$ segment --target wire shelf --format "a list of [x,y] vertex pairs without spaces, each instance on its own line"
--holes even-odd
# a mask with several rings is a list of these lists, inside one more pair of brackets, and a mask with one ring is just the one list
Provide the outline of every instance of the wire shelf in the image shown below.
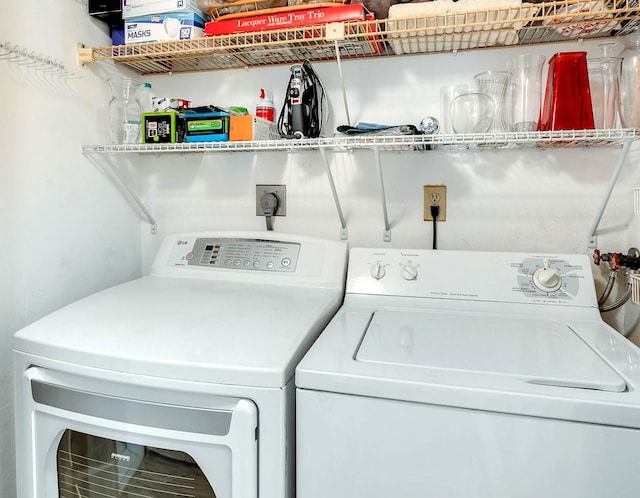
[[[433,53],[456,50],[479,49],[504,45],[525,45],[569,41],[578,39],[623,36],[640,27],[640,8],[637,0],[590,1],[578,0],[526,4],[517,7],[378,20],[345,22],[345,35],[337,44],[342,58],[380,57],[420,52]],[[336,41],[327,39],[325,24],[286,29],[216,36],[186,40],[78,49],[80,63],[111,60],[144,74],[195,72],[239,68],[243,67],[288,64],[305,59],[313,61],[331,60],[335,58]]]
[[621,147],[626,141],[637,138],[638,129],[602,129],[600,130],[570,130],[539,132],[517,132],[478,134],[408,135],[375,135],[339,136],[311,139],[294,139],[230,142],[208,142],[152,144],[90,145],[83,146],[83,153],[148,153],[152,154],[175,153],[287,151],[314,150],[322,149],[339,150],[368,149],[378,148],[382,150],[425,150],[440,146],[462,150],[469,149],[477,150],[503,148],[566,148],[589,147]]

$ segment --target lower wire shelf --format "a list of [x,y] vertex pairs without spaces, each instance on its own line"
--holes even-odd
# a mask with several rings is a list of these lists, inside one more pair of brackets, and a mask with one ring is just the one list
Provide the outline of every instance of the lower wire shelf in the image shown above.
[[639,130],[633,128],[614,129],[566,130],[538,132],[518,132],[467,134],[406,135],[364,134],[349,136],[344,135],[309,139],[287,139],[254,141],[145,144],[87,145],[83,147],[83,153],[182,153],[282,151],[327,149],[331,150],[372,149],[405,151],[410,150],[426,150],[441,146],[451,146],[460,150],[468,149],[476,151],[485,149],[530,147],[543,148],[598,147],[621,147],[627,140],[637,138]]
[[640,132],[637,128],[620,129],[567,130],[540,132],[516,132],[473,134],[407,135],[363,134],[355,136],[339,136],[310,139],[276,140],[233,142],[212,142],[148,144],[87,145],[82,148],[83,154],[98,167],[107,166],[112,175],[122,186],[150,223],[152,233],[157,233],[157,223],[138,195],[121,174],[113,159],[113,155],[130,154],[199,154],[226,152],[299,151],[319,151],[328,178],[341,226],[340,237],[346,240],[348,236],[347,223],[341,207],[326,151],[349,151],[359,149],[373,151],[378,173],[383,217],[384,221],[383,240],[388,243],[391,239],[391,227],[387,211],[380,151],[423,151],[437,149],[445,151],[478,151],[521,148],[525,150],[539,149],[591,147],[609,147],[622,148],[605,196],[588,235],[587,247],[595,247],[597,243],[597,230],[631,146]]

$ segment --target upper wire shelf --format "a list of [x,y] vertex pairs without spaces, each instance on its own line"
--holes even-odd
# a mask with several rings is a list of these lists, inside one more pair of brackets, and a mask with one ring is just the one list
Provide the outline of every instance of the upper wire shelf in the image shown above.
[[366,21],[344,22],[344,37],[337,41],[327,34],[326,25],[305,26],[287,29],[206,37],[186,40],[90,48],[78,47],[78,58],[80,63],[111,60],[144,74],[196,72],[257,66],[289,64],[306,59],[313,61],[332,60],[336,58],[336,43],[342,58],[382,57],[410,53],[432,53],[505,46],[526,45],[625,35],[640,27],[640,8],[637,0],[566,0],[540,3],[524,3],[520,6]]
[[292,139],[233,142],[213,142],[105,145],[87,145],[83,147],[83,153],[147,153],[155,154],[168,153],[191,153],[244,151],[248,152],[267,151],[288,151],[325,149],[336,150],[371,149],[406,151],[407,150],[423,150],[436,146],[450,146],[455,149],[502,148],[534,147],[541,148],[610,147],[621,147],[626,141],[637,138],[638,130],[630,129],[569,130],[538,132],[517,132],[474,134],[410,135],[375,135],[341,136],[311,139]]

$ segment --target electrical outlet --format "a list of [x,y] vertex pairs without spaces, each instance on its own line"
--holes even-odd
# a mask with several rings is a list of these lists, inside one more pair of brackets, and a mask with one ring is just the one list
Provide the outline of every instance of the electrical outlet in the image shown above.
[[433,218],[431,214],[431,206],[439,206],[440,209],[437,217],[437,221],[446,221],[446,185],[423,185],[424,201],[424,221],[433,221]]
[[271,193],[275,195],[278,199],[278,205],[274,214],[274,216],[286,216],[286,185],[258,184],[256,187],[256,216],[264,216],[263,210],[261,206],[261,199],[264,194]]

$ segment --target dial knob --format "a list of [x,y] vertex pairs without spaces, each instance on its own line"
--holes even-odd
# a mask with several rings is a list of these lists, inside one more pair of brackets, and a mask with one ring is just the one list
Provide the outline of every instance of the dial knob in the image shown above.
[[562,278],[557,269],[545,267],[537,269],[534,273],[533,278],[534,284],[541,290],[547,292],[552,292],[558,290],[562,284]]
[[409,281],[414,280],[417,278],[418,273],[417,268],[413,265],[408,263],[401,266],[401,274],[404,279]]
[[370,273],[371,277],[372,277],[377,280],[381,279],[385,276],[386,272],[385,266],[379,263],[376,263],[371,266]]

